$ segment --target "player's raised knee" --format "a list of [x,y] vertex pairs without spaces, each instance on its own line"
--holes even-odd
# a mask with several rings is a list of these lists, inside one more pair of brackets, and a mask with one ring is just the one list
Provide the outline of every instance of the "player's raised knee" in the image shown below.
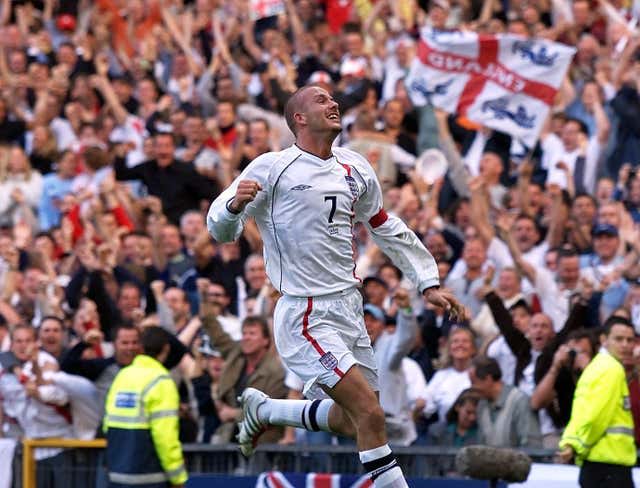
[[385,425],[385,417],[384,412],[377,402],[372,402],[362,408],[356,418],[356,422],[359,430],[363,428],[372,431],[377,432],[383,430]]

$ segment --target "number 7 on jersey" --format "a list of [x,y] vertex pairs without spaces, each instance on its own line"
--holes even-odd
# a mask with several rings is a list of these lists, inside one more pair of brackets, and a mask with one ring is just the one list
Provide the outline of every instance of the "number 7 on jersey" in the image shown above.
[[337,196],[335,195],[324,196],[324,202],[330,201],[331,203],[331,208],[328,219],[328,223],[333,223],[333,218],[336,210],[337,200]]

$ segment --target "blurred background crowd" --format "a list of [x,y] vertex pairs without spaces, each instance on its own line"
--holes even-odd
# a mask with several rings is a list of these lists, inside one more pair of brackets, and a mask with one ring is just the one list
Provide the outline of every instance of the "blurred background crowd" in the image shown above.
[[[139,332],[144,327],[162,327],[171,337],[172,351],[167,363],[181,392],[181,437],[184,442],[231,442],[239,412],[236,396],[249,385],[278,398],[301,398],[301,382],[283,368],[271,342],[272,314],[278,295],[266,278],[260,234],[250,222],[237,243],[215,243],[207,233],[205,215],[209,204],[256,155],[286,147],[294,141],[281,114],[286,99],[298,87],[311,83],[325,87],[341,105],[344,129],[337,142],[364,155],[378,172],[387,210],[401,217],[420,237],[438,262],[441,282],[454,291],[469,311],[470,321],[459,324],[414,296],[408,304],[403,277],[372,242],[364,225],[353,228],[357,275],[363,279],[365,321],[383,374],[394,379],[381,394],[392,444],[456,445],[480,442],[500,446],[554,447],[569,418],[577,378],[600,348],[600,329],[608,321],[628,321],[640,332],[640,40],[635,28],[640,10],[638,2],[583,0],[162,0],[0,0],[0,350],[0,436],[92,438],[99,432],[105,395],[116,373],[139,353]],[[527,148],[512,138],[429,106],[413,108],[403,82],[416,53],[421,26],[547,38],[576,46],[577,52],[536,148]],[[640,345],[626,363],[636,426],[640,426]],[[272,429],[261,442],[344,442],[327,435]],[[447,173],[433,176],[423,152],[438,148],[447,160]],[[42,450],[39,460],[54,460],[58,450]]]

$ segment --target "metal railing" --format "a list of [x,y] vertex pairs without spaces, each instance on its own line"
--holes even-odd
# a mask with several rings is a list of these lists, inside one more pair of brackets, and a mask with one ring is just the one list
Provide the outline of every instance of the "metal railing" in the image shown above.
[[[347,474],[363,474],[363,469],[358,459],[356,447],[351,445],[308,445],[304,444],[286,445],[261,445],[250,459],[243,458],[236,444],[184,444],[183,448],[187,467],[190,474],[219,474],[254,475],[271,470],[287,472],[331,472]],[[106,473],[103,466],[103,451],[106,444],[104,439],[86,441],[67,439],[26,439],[16,450],[13,488],[36,488],[36,477],[51,477],[52,473],[62,478],[65,488],[100,488],[106,485]],[[409,447],[394,447],[394,454],[407,477],[446,477],[452,474],[457,448],[432,446],[413,446]],[[42,447],[67,449],[63,460],[54,466],[41,466],[34,460],[34,449]],[[522,449],[536,462],[551,462],[556,451],[541,449]],[[57,487],[58,483],[51,483]]]

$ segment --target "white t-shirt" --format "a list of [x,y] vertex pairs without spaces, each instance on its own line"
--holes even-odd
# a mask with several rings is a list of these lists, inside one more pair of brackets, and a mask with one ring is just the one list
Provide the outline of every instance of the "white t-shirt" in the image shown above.
[[499,364],[502,374],[502,381],[506,384],[513,385],[517,361],[515,356],[509,347],[503,335],[500,335],[487,347],[487,356],[495,359]]
[[[374,170],[362,156],[350,150],[334,147],[332,156],[324,160],[293,145],[283,151],[265,153],[251,162],[242,173],[211,205],[207,218],[208,230],[219,243],[237,239],[241,234],[244,222],[248,216],[254,217],[263,239],[266,270],[272,285],[285,295],[303,297],[327,295],[358,285],[361,280],[355,275],[352,240],[354,222],[364,222],[376,243],[420,290],[439,284],[438,272],[435,260],[405,223],[394,215],[387,215],[383,208],[382,193]],[[263,188],[241,214],[232,214],[226,205],[234,198],[239,182],[245,179],[256,180]]]
[[[582,154],[580,149],[569,152],[565,149],[560,138],[554,134],[549,134],[542,143],[543,154],[542,159],[542,167],[547,169],[548,173],[546,182],[558,184],[563,189],[567,188],[567,183],[564,171],[556,167],[558,162],[565,162],[572,174],[574,174],[576,159]],[[602,150],[602,148],[596,136],[589,137],[589,139],[585,154],[585,160],[583,184],[586,190],[591,193],[595,188],[597,164]]]
[[429,416],[438,411],[438,417],[440,422],[446,422],[446,415],[462,391],[471,387],[468,371],[459,371],[451,367],[437,371],[428,384],[422,396],[427,401],[423,411],[426,416]]

